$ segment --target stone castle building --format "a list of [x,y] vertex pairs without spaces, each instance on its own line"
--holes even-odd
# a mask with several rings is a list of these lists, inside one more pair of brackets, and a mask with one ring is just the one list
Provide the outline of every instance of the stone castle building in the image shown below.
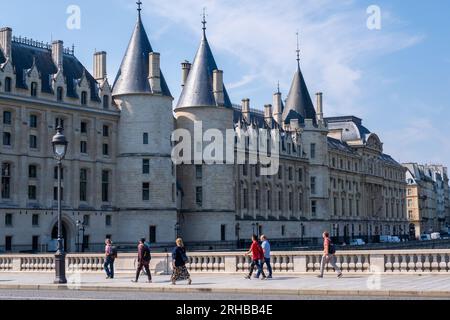
[[[233,105],[223,82],[223,71],[218,68],[206,35],[205,20],[199,48],[192,64],[186,61],[182,65],[182,94],[175,102],[160,67],[161,55],[153,50],[146,34],[139,9],[137,21],[117,76],[112,86],[107,77],[105,52],[95,52],[92,74],[75,56],[73,50],[64,48],[61,40],[49,45],[13,35],[10,28],[0,28],[0,130],[2,137],[0,148],[1,180],[0,215],[0,251],[53,250],[56,236],[56,166],[50,142],[57,126],[63,126],[69,145],[67,156],[63,162],[63,230],[67,251],[79,250],[80,242],[85,250],[100,250],[104,237],[111,237],[118,244],[132,246],[142,236],[159,245],[171,244],[178,234],[189,244],[216,245],[232,248],[242,239],[248,239],[252,233],[265,233],[273,240],[316,242],[325,229],[339,240],[347,242],[354,238],[374,239],[381,234],[407,235],[405,168],[383,152],[381,139],[362,125],[362,120],[354,116],[325,118],[321,92],[314,107],[298,59],[292,85],[285,101],[279,89],[263,111],[250,108],[250,99],[244,99],[241,106]],[[175,165],[172,160],[172,132],[177,129],[192,133],[201,120],[201,133],[211,129],[223,134],[232,129],[240,137],[266,128],[279,138],[280,164],[276,174],[271,176],[261,175],[261,164],[235,164],[194,162]],[[233,151],[235,157],[247,150],[236,143]],[[195,153],[204,144],[191,149]]]

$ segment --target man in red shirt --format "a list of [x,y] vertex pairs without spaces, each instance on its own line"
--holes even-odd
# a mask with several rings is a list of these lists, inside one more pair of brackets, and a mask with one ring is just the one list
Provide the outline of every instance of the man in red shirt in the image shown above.
[[258,238],[255,234],[252,237],[252,244],[249,251],[245,253],[245,256],[252,255],[252,262],[250,266],[249,274],[244,278],[247,279],[251,279],[251,278],[255,265],[258,269],[258,273],[263,275],[262,276],[261,280],[266,280],[266,277],[262,267],[262,263],[261,262],[264,258],[264,254],[262,248],[258,242]]

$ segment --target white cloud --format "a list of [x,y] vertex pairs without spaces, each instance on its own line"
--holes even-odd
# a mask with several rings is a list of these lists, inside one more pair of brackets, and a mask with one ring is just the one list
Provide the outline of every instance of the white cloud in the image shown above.
[[383,27],[381,31],[369,31],[366,26],[366,8],[361,6],[354,1],[314,0],[299,1],[295,0],[273,1],[249,0],[245,1],[231,0],[226,1],[206,0],[182,0],[176,1],[144,0],[146,8],[151,8],[151,13],[167,19],[193,36],[199,35],[201,10],[205,5],[208,9],[208,37],[216,53],[220,51],[244,67],[237,70],[223,70],[228,74],[233,75],[232,84],[228,86],[233,101],[240,101],[231,89],[239,88],[240,95],[247,88],[248,92],[255,92],[255,87],[266,95],[253,98],[269,102],[276,83],[280,79],[282,90],[286,95],[295,69],[296,30],[300,29],[301,45],[302,67],[311,95],[316,91],[324,92],[328,110],[332,114],[352,113],[365,116],[360,101],[362,95],[361,80],[364,76],[364,64],[370,63],[371,59],[409,47],[421,41],[422,37],[408,34],[394,27],[400,24],[393,14],[382,7]]

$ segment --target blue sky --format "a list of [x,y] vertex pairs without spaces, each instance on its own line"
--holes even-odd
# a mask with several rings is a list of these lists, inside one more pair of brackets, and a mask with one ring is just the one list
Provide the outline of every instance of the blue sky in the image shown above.
[[[162,67],[172,93],[177,101],[180,91],[180,62],[186,59],[192,61],[200,41],[202,7],[208,7],[208,36],[219,67],[224,70],[224,79],[233,102],[239,103],[242,98],[250,98],[252,107],[261,109],[264,104],[270,103],[278,80],[285,99],[296,65],[296,30],[300,32],[302,67],[311,95],[318,91],[323,91],[326,116],[353,114],[362,118],[364,124],[384,141],[385,152],[391,154],[399,161],[450,164],[450,130],[447,125],[450,115],[450,23],[446,15],[450,10],[450,2],[446,0],[421,1],[387,0],[360,1],[346,0],[285,0],[281,1],[243,0],[143,0],[143,20],[154,50],[161,53]],[[29,37],[40,41],[63,40],[66,46],[75,44],[76,55],[88,69],[92,69],[92,55],[95,50],[108,51],[108,73],[112,83],[136,21],[136,5],[134,0],[57,0],[23,0],[4,2],[0,14],[0,25],[13,27],[13,34]],[[368,16],[366,10],[369,5],[377,5],[381,10],[381,30],[368,30],[366,23]],[[71,30],[66,27],[68,5],[78,5],[81,10],[81,29]]]

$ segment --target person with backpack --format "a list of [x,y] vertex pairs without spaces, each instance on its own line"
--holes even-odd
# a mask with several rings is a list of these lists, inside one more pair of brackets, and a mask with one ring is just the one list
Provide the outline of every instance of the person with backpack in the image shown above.
[[112,242],[110,239],[106,239],[105,242],[105,254],[104,269],[107,275],[106,279],[113,279],[114,277],[114,262],[117,257],[117,251],[116,247],[112,246]]
[[188,262],[188,258],[186,254],[186,250],[182,239],[178,238],[176,241],[176,245],[172,252],[172,263],[173,271],[172,275],[171,280],[172,285],[176,285],[176,281],[181,280],[188,280],[188,285],[191,285],[192,281],[191,277],[186,267],[186,263]]
[[249,274],[244,278],[247,279],[251,279],[255,266],[256,266],[258,270],[258,274],[256,275],[262,274],[262,276],[261,280],[265,280],[267,279],[262,267],[262,263],[261,262],[264,258],[264,253],[262,248],[258,242],[258,238],[257,235],[253,235],[252,238],[252,244],[249,250],[249,251],[244,254],[245,256],[252,255],[252,261],[250,267]]
[[151,274],[149,267],[151,256],[150,250],[145,244],[145,238],[141,238],[139,242],[138,247],[138,266],[136,272],[136,279],[131,281],[137,283],[142,269],[145,269],[148,279],[148,283],[152,283],[152,279]]
[[318,275],[319,278],[323,278],[325,267],[327,263],[330,263],[333,268],[338,274],[338,278],[341,278],[343,276],[342,272],[336,264],[337,259],[335,255],[336,251],[335,246],[332,242],[327,231],[323,233],[324,245],[324,253],[321,262],[320,271],[320,275]]

